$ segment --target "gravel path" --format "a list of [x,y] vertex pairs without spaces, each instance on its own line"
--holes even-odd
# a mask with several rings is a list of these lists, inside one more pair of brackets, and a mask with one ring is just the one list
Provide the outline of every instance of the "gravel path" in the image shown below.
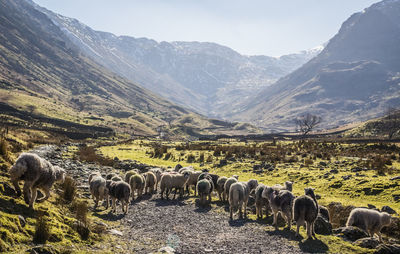
[[[203,209],[198,207],[190,200],[159,200],[159,194],[151,196],[145,196],[140,200],[131,204],[127,215],[121,214],[121,206],[117,207],[118,215],[109,214],[101,217],[106,220],[122,222],[115,229],[122,232],[121,241],[114,243],[101,243],[105,246],[115,248],[115,253],[146,253],[157,252],[161,247],[171,246],[176,253],[278,253],[282,254],[293,253],[303,253],[300,249],[289,242],[288,238],[293,239],[295,233],[284,230],[274,231],[271,227],[252,220],[239,220],[229,221],[229,214],[225,211],[223,206],[219,205]],[[43,146],[32,151],[54,163],[66,169],[69,174],[79,181],[83,189],[87,188],[87,176],[93,170],[109,171],[110,167],[102,167],[92,164],[86,164],[72,160],[61,159],[62,148],[54,146]]]

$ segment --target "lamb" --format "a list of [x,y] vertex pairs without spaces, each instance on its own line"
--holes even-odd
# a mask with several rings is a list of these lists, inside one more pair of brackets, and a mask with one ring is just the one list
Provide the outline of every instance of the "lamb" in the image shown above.
[[23,187],[24,199],[27,204],[29,204],[29,207],[33,209],[36,200],[37,194],[37,188],[42,189],[45,193],[45,197],[37,201],[40,202],[47,200],[50,196],[50,190],[55,182],[64,182],[66,171],[58,166],[53,166],[51,163],[35,154],[31,153],[22,153],[18,158],[15,163],[10,170],[10,175],[11,181],[17,193],[17,197],[21,195],[21,190],[19,186],[19,181],[22,180],[25,182]]
[[152,172],[147,172],[143,174],[143,176],[145,180],[145,186],[144,184],[145,193],[146,195],[149,191],[151,195],[154,191],[154,187],[157,181],[157,179],[156,175]]
[[89,187],[92,197],[95,201],[95,209],[98,205],[98,201],[105,199],[106,201],[106,209],[108,209],[108,205],[109,203],[107,202],[108,198],[108,189],[106,186],[106,180],[99,174],[101,173],[94,173],[89,176]]
[[180,191],[180,195],[181,199],[183,196],[183,191],[186,184],[190,176],[191,175],[187,172],[183,173],[185,174],[164,174],[161,178],[160,185],[160,189],[161,199],[163,199],[163,195],[165,191],[166,198],[169,199],[169,193],[173,190],[171,189],[175,188],[174,198],[175,200],[176,193],[178,189]]
[[225,197],[228,197],[229,199],[229,194],[230,186],[234,183],[238,181],[238,177],[232,176],[233,177],[228,178],[225,183],[224,186],[224,193]]
[[277,219],[278,213],[281,213],[286,220],[288,224],[288,225],[289,230],[291,226],[292,214],[292,207],[293,201],[295,197],[294,196],[290,191],[286,190],[279,190],[272,187],[267,187],[267,185],[262,193],[262,198],[267,198],[270,206],[272,210],[274,218],[273,220],[273,224],[277,230]]
[[265,206],[266,211],[266,216],[268,216],[268,213],[270,209],[268,199],[261,196],[264,190],[267,187],[263,184],[259,184],[255,190],[255,198],[256,212],[257,218],[258,218],[262,219],[263,217],[262,207]]
[[383,242],[382,237],[380,232],[383,227],[391,224],[391,217],[388,213],[384,212],[380,212],[372,209],[364,208],[356,208],[351,211],[347,221],[346,226],[356,226],[368,232],[372,238],[377,233],[380,242]]
[[[195,171],[188,169],[183,171],[182,170],[182,174],[188,173],[189,174],[189,178],[186,184],[186,190],[188,194],[189,196],[190,194],[190,187],[192,186],[196,187],[198,179],[198,177],[203,173],[200,171]],[[195,197],[197,194],[197,190],[195,187]]]
[[299,229],[301,225],[306,226],[308,238],[312,238],[313,235],[315,238],[314,225],[317,218],[319,212],[319,208],[314,192],[314,188],[305,188],[305,195],[295,198],[293,208],[293,220],[296,221],[297,230],[296,231],[296,236],[299,237]]
[[142,195],[144,188],[145,184],[145,180],[143,176],[139,174],[134,174],[136,175],[132,175],[129,180],[129,184],[131,189],[131,193],[132,199],[133,201],[135,198],[135,191],[137,195],[137,198],[140,198]]
[[[205,178],[197,182],[196,188],[200,198],[200,205],[204,206],[205,204],[206,206],[206,202],[211,203],[211,194],[214,188],[213,181],[212,183],[212,179],[210,176],[206,176]],[[208,196],[208,201],[207,199]]]
[[242,219],[243,217],[243,211],[244,209],[245,218],[247,218],[247,213],[246,211],[247,203],[249,195],[249,188],[247,183],[239,182],[235,182],[230,186],[229,193],[230,216],[230,220],[233,220],[233,212],[239,210],[239,218]]
[[[118,200],[121,202],[122,210],[125,214],[127,214],[129,206],[129,199],[131,195],[131,189],[128,183],[121,181],[116,182],[111,180],[106,180],[106,184],[110,198],[111,196],[112,202],[112,211],[116,213],[116,200]],[[108,199],[107,202],[108,204]]]
[[216,186],[215,186],[219,196],[219,200],[225,202],[226,200],[226,196],[224,191],[224,187],[225,183],[226,182],[228,178],[226,177],[220,177],[217,182]]

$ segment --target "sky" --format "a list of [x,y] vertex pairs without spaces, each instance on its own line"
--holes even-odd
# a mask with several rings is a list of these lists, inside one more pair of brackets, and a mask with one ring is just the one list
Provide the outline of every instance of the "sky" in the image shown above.
[[380,1],[374,0],[70,0],[66,1],[50,0],[33,0],[38,4],[64,16],[75,18],[96,30],[109,32],[119,35],[127,35],[135,37],[145,37],[159,41],[190,41],[213,42],[227,46],[245,55],[261,55],[278,56],[316,47],[326,42],[337,33],[342,23],[354,13],[360,11],[374,3]]

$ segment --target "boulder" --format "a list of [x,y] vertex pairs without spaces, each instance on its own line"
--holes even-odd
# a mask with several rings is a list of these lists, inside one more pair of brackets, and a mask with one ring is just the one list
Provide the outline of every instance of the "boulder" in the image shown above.
[[365,237],[367,238],[362,238],[355,241],[353,244],[363,248],[374,249],[380,244],[379,240],[375,238],[369,237]]
[[330,222],[326,220],[319,214],[314,224],[314,227],[315,233],[324,235],[328,235],[332,234],[332,226]]
[[368,237],[369,235],[363,230],[357,227],[350,226],[348,227],[341,227],[333,230],[333,233],[337,236],[342,238],[345,240],[353,242],[359,239]]
[[330,216],[329,211],[326,207],[319,205],[319,215],[323,218],[328,222],[330,222]]

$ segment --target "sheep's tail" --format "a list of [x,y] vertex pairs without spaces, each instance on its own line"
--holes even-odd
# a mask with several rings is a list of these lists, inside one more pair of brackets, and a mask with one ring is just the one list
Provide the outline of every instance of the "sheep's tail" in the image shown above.
[[298,221],[300,218],[304,218],[304,209],[301,209],[299,208],[297,200],[294,201],[293,210],[293,219],[294,221]]
[[354,221],[354,217],[351,213],[350,216],[349,215],[348,219],[346,223],[346,227],[351,226],[353,225]]
[[244,197],[244,193],[235,188],[229,193],[230,195],[230,202],[232,207],[235,212],[237,211],[238,207],[239,200],[242,200]]

